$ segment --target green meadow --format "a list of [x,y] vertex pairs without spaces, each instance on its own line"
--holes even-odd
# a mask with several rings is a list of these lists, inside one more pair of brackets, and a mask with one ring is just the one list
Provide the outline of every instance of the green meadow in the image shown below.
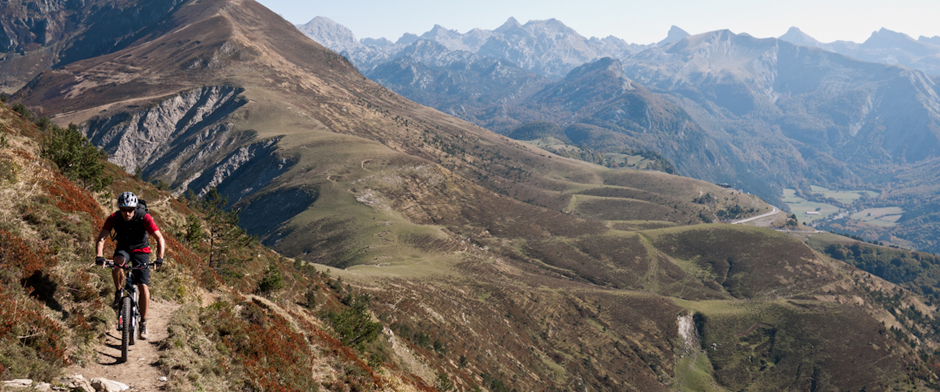
[[879,196],[879,192],[864,190],[846,190],[838,191],[815,185],[811,187],[812,192],[825,197],[834,199],[844,204],[849,204],[862,197],[863,194],[867,194],[868,198],[875,198]]
[[853,214],[851,216],[852,219],[859,220],[874,225],[886,227],[892,227],[896,226],[897,222],[905,211],[900,207],[883,207],[881,208],[869,208]]
[[[795,189],[784,189],[783,200],[789,207],[791,212],[795,214],[800,222],[807,223],[825,219],[845,211],[837,206],[831,204],[811,201],[797,196]],[[894,227],[904,211],[899,207],[883,207],[879,208],[870,208],[851,214],[849,218],[878,226],[889,227]],[[874,198],[881,196],[879,192],[867,190],[833,190],[823,187],[813,185],[811,189],[813,193],[832,199],[844,204],[850,204],[864,196]]]
[[[792,213],[796,215],[798,221],[802,223],[809,223],[825,219],[837,214],[842,210],[838,207],[830,204],[812,201],[796,196],[796,191],[792,189],[784,189],[784,194],[782,199],[787,205]],[[815,212],[819,212],[818,216]]]

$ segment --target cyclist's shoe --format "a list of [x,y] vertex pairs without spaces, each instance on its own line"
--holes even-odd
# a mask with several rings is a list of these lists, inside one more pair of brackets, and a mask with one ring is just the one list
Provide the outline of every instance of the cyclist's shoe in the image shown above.
[[139,338],[142,340],[147,340],[148,337],[147,322],[142,320],[140,323],[139,328]]
[[111,306],[115,309],[120,309],[122,297],[120,292],[116,292],[114,300]]

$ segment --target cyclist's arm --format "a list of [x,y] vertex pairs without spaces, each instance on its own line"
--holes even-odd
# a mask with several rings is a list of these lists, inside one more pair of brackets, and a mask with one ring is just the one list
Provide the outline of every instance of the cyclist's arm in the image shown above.
[[106,230],[102,229],[99,234],[96,241],[96,257],[103,257],[104,247],[106,241],[110,235],[110,230]]
[[157,257],[162,259],[164,257],[166,246],[165,240],[160,230],[156,230],[153,234],[157,241]]
[[157,258],[164,258],[166,246],[165,240],[161,232],[154,221],[152,216],[148,213],[144,217],[147,226],[147,231],[157,239]]

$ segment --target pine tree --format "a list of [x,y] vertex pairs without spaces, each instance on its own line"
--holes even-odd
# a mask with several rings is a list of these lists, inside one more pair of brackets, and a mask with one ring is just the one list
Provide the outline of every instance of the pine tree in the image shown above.
[[199,203],[200,208],[206,213],[206,228],[208,232],[209,254],[209,267],[217,270],[221,269],[222,263],[231,257],[231,251],[238,247],[245,246],[250,242],[250,237],[238,226],[240,209],[235,208],[227,210],[225,208],[228,203],[228,197],[221,194],[217,188],[213,188],[202,197]]
[[112,183],[112,177],[104,175],[106,154],[90,143],[85,136],[81,134],[75,124],[70,124],[67,128],[46,124],[50,131],[41,141],[41,155],[53,161],[64,175],[74,181],[80,182],[84,188],[97,192],[104,189]]

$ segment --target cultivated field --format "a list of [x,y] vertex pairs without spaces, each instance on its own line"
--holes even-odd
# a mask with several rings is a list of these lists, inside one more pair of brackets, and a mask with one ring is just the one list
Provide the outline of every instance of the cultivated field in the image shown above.
[[[782,200],[789,206],[791,212],[795,214],[800,223],[808,223],[828,218],[840,212],[840,208],[830,204],[810,201],[795,195],[795,190],[791,189],[784,189],[784,196]],[[817,216],[815,212],[819,213]]]
[[892,227],[896,226],[904,211],[901,207],[883,207],[881,208],[869,208],[853,214],[852,213],[851,218],[875,225],[886,227]]
[[811,190],[816,194],[822,195],[827,198],[831,198],[845,204],[849,204],[862,197],[863,194],[867,194],[868,197],[875,198],[879,196],[879,192],[864,190],[833,190],[823,187],[813,185],[815,186],[811,186]]

